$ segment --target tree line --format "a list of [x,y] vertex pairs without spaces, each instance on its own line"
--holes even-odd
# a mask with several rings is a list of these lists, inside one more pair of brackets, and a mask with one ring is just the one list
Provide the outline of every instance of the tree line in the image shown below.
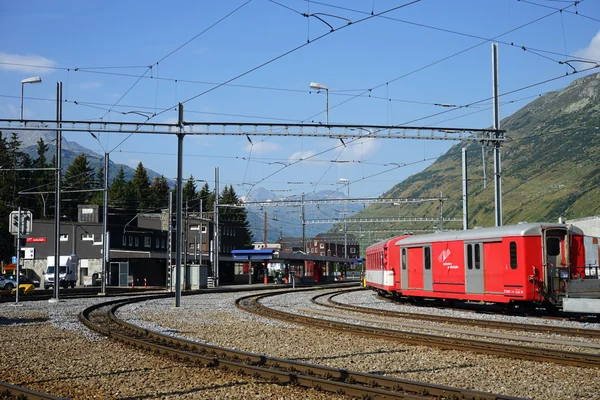
[[[8,137],[0,130],[0,261],[9,261],[14,252],[14,238],[9,232],[9,214],[20,206],[24,210],[32,211],[35,219],[55,219],[55,176],[56,160],[54,154],[49,161],[46,156],[50,146],[41,138],[37,141],[36,157],[32,157],[21,151],[21,143],[15,131]],[[177,185],[172,189],[167,179],[162,175],[151,180],[145,167],[140,161],[132,178],[128,181],[122,165],[108,188],[108,208],[117,208],[135,214],[139,212],[158,212],[169,207],[169,192],[173,191],[173,211],[175,211],[177,199]],[[104,170],[103,165],[94,170],[85,154],[81,153],[65,168],[61,181],[61,218],[65,220],[77,221],[78,204],[93,204],[103,207]],[[182,187],[184,210],[195,212],[200,211],[200,203],[205,216],[212,216],[216,195],[206,182],[199,190],[196,179],[191,175]],[[250,246],[252,239],[249,227],[246,210],[242,208],[219,207],[219,223],[234,223],[241,227],[246,245]],[[219,204],[239,204],[240,200],[232,185],[225,187],[219,195]]]

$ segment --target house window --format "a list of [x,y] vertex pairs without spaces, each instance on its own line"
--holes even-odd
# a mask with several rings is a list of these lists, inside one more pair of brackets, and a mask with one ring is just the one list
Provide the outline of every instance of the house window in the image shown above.
[[325,255],[325,252],[319,252],[321,253],[318,255],[323,256]]
[[316,239],[314,242],[314,246],[317,246],[318,243]]
[[350,253],[353,254],[357,253],[356,252],[356,248],[352,247],[350,249]]
[[206,226],[202,226],[202,233],[206,233],[207,231],[207,227]]
[[135,247],[139,247],[139,237],[135,237]]
[[129,246],[133,246],[133,237],[130,235],[128,235],[128,244]]
[[160,246],[160,239],[161,238],[157,237],[155,239],[155,247],[157,250]]
[[125,246],[127,245],[127,238],[124,234],[122,237],[122,245]]
[[161,247],[164,248],[166,247],[166,240],[163,238],[161,238]]
[[199,229],[199,225],[195,224],[196,225],[190,225],[190,230],[194,231],[198,231]]
[[319,248],[322,249],[324,249],[325,245],[324,247],[324,243],[320,243],[320,244]]
[[62,241],[68,241],[68,234],[60,234],[59,240]]
[[94,234],[88,233],[82,233],[81,236],[81,240],[84,241],[93,241],[94,239]]
[[144,247],[147,248],[151,248],[151,237],[147,236],[145,236],[144,239]]

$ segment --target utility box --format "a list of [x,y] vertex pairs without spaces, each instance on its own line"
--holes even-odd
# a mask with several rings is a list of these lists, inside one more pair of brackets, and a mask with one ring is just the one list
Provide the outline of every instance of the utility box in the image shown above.
[[185,283],[184,290],[194,290],[206,288],[209,286],[207,281],[208,275],[208,268],[206,265],[190,264],[186,266],[185,275]]

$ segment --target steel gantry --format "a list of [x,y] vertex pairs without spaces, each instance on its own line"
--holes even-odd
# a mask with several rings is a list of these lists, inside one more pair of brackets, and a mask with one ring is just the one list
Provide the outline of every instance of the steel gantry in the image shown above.
[[234,207],[251,208],[274,207],[290,207],[314,205],[329,205],[352,204],[391,204],[395,205],[406,204],[418,204],[426,202],[439,201],[445,201],[449,199],[446,197],[427,197],[423,198],[364,198],[342,199],[299,200],[283,200],[256,202],[244,202],[240,204],[220,204],[219,207]]
[[505,141],[504,130],[490,129],[453,128],[418,126],[380,125],[333,124],[328,125],[309,123],[301,124],[228,122],[205,122],[183,121],[182,125],[175,123],[140,123],[124,121],[103,122],[95,121],[64,120],[59,124],[54,120],[30,120],[0,119],[0,129],[5,128],[26,131],[33,131],[42,129],[65,132],[98,132],[132,134],[159,134],[176,136],[180,134],[187,135],[234,136],[255,136],[304,137],[314,137],[340,139],[359,139],[364,138],[428,140],[446,140],[483,142],[493,144]]

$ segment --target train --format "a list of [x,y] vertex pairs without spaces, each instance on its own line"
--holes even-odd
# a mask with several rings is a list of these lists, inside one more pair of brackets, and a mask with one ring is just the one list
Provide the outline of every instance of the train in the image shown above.
[[584,235],[582,230],[570,224],[556,223],[520,223],[515,225],[452,231],[444,231],[430,234],[398,236],[372,245],[366,249],[364,285],[393,297],[407,298],[416,303],[422,303],[429,300],[444,304],[453,304],[458,301],[467,301],[500,304],[506,308],[519,309],[542,307],[553,312],[560,311],[578,313],[600,314],[600,282],[598,262],[600,255],[597,237]]

